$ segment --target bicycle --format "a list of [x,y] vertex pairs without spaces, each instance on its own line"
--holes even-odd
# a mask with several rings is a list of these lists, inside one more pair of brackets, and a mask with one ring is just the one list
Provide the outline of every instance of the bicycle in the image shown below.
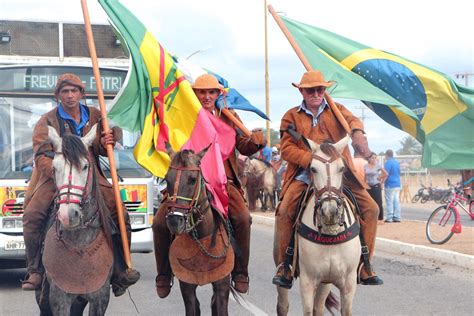
[[[444,244],[452,237],[454,233],[458,234],[462,232],[462,227],[460,219],[460,215],[457,206],[459,206],[470,216],[471,220],[474,220],[474,209],[473,211],[474,200],[466,198],[462,196],[462,186],[458,186],[452,190],[452,194],[447,204],[440,206],[433,211],[428,220],[426,226],[426,236],[429,241],[434,244]],[[469,200],[469,206],[465,206],[460,202]]]

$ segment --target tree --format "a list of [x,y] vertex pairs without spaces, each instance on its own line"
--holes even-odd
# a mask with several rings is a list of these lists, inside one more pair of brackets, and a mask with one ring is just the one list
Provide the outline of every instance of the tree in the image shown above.
[[416,139],[411,136],[407,136],[401,140],[400,141],[402,148],[397,151],[398,156],[399,155],[421,155],[422,153],[422,146]]

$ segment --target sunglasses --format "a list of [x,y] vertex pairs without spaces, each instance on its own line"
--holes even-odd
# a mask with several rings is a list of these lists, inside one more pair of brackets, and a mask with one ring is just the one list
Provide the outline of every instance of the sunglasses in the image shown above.
[[326,87],[320,86],[319,87],[303,88],[304,91],[308,94],[314,94],[316,91],[318,94],[322,94],[326,91]]

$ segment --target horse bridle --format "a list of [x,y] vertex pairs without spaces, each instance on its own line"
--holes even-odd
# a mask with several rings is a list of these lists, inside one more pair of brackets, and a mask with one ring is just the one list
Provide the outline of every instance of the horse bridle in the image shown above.
[[[93,172],[93,168],[90,160],[88,156],[87,158],[89,164],[88,168],[88,172],[86,182],[84,186],[78,186],[72,184],[72,165],[73,164],[69,163],[69,167],[68,183],[57,187],[58,191],[55,202],[58,206],[62,204],[77,204],[82,209],[84,206],[86,201],[88,201],[90,197],[90,193],[88,190],[90,184],[92,180]],[[71,229],[87,228],[96,218],[98,214],[97,212],[93,213],[95,214],[85,221],[84,220],[82,212],[81,211],[80,218],[80,225]],[[79,193],[71,192],[72,189],[80,191]],[[55,154],[64,154],[61,152],[55,152]]]
[[[205,213],[202,212],[199,204],[202,193],[204,190],[204,179],[202,176],[201,169],[197,166],[182,167],[178,166],[170,166],[169,168],[177,171],[175,183],[174,184],[173,195],[168,197],[166,203],[168,210],[166,217],[174,215],[184,217],[186,221],[186,232],[192,231],[202,220]],[[189,171],[196,172],[198,176],[194,189],[192,198],[190,198],[178,195],[178,194],[182,171]],[[190,203],[178,203],[178,200],[187,201]],[[197,214],[197,219],[194,218],[193,214]],[[176,209],[180,210],[182,211],[177,211]]]
[[[342,206],[344,206],[344,196],[342,192],[342,183],[341,188],[337,188],[331,185],[330,164],[340,157],[333,157],[329,159],[324,158],[318,155],[313,154],[313,158],[318,160],[324,163],[326,167],[327,179],[327,184],[321,189],[316,192],[315,195],[317,198],[314,209],[313,223],[316,227],[316,222],[318,223],[318,227],[321,228],[321,219],[322,213],[317,211],[320,210],[323,203],[332,200],[336,202],[338,209]],[[339,219],[339,225],[342,226],[345,220],[343,211]],[[316,221],[316,217],[318,217],[319,221]]]

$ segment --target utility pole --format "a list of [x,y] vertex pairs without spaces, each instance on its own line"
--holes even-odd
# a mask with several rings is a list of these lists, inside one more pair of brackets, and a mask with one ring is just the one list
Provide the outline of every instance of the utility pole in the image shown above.
[[364,106],[357,106],[356,109],[361,110],[361,115],[359,117],[361,120],[364,125],[365,118],[367,118],[367,115],[365,113],[366,107]]
[[[267,0],[264,0],[264,24],[265,52],[265,102],[266,114],[269,119],[270,117],[270,113],[269,92],[269,86],[268,63],[268,50],[267,27]],[[271,138],[270,123],[268,119],[266,122],[266,131],[267,145],[271,147]]]
[[456,79],[460,79],[460,78],[465,80],[465,86],[468,87],[469,85],[469,77],[474,75],[474,73],[457,73],[459,74],[455,74]]

